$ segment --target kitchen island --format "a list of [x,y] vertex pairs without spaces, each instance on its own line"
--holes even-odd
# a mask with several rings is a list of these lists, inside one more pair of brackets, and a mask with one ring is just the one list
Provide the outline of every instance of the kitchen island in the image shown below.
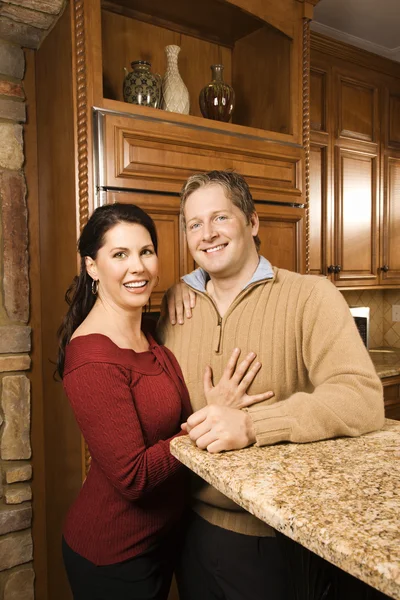
[[282,533],[331,563],[391,597],[400,600],[400,422],[387,420],[382,430],[357,438],[343,438],[305,444],[281,444],[261,448],[253,446],[242,450],[217,454],[210,454],[197,448],[187,436],[174,439],[171,444],[171,452],[185,465],[238,504]]

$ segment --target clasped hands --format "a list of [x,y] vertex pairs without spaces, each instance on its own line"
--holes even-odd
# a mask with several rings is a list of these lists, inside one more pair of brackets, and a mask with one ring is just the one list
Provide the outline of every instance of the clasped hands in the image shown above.
[[253,395],[248,395],[247,390],[261,368],[261,363],[255,360],[257,355],[252,351],[238,364],[241,349],[235,348],[224,370],[222,377],[215,387],[212,382],[212,371],[210,366],[206,367],[204,378],[204,392],[207,402],[207,406],[193,413],[181,427],[197,445],[200,449],[206,449],[212,453],[243,448],[253,444],[256,440],[253,422],[247,411],[239,410],[270,398],[275,394],[271,391]]

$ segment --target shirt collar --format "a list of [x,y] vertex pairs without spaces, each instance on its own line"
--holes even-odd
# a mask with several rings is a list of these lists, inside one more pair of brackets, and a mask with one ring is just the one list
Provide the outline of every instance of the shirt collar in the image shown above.
[[[180,278],[191,287],[200,292],[206,292],[206,285],[210,278],[209,274],[203,268],[199,268]],[[264,280],[268,280],[273,278],[274,274],[272,266],[268,260],[262,256],[260,256],[258,265],[251,279],[247,282],[242,291],[254,283]]]

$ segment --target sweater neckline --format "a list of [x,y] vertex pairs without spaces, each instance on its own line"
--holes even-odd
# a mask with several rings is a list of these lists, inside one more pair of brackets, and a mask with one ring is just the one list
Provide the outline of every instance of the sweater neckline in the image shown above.
[[99,337],[104,338],[110,342],[114,347],[118,349],[118,351],[134,353],[136,355],[141,355],[152,354],[152,350],[155,345],[155,343],[151,335],[145,332],[145,336],[149,344],[149,349],[145,351],[141,352],[137,352],[130,348],[123,348],[119,346],[108,336],[104,334],[98,333],[88,333],[90,334],[82,335],[78,336],[70,340],[69,345],[73,344],[77,339],[83,341],[93,337]]

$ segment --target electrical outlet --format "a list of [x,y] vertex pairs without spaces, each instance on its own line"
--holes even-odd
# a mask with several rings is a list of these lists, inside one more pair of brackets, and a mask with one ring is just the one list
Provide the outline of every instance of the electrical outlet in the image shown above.
[[392,305],[392,321],[395,322],[400,322],[400,305]]

